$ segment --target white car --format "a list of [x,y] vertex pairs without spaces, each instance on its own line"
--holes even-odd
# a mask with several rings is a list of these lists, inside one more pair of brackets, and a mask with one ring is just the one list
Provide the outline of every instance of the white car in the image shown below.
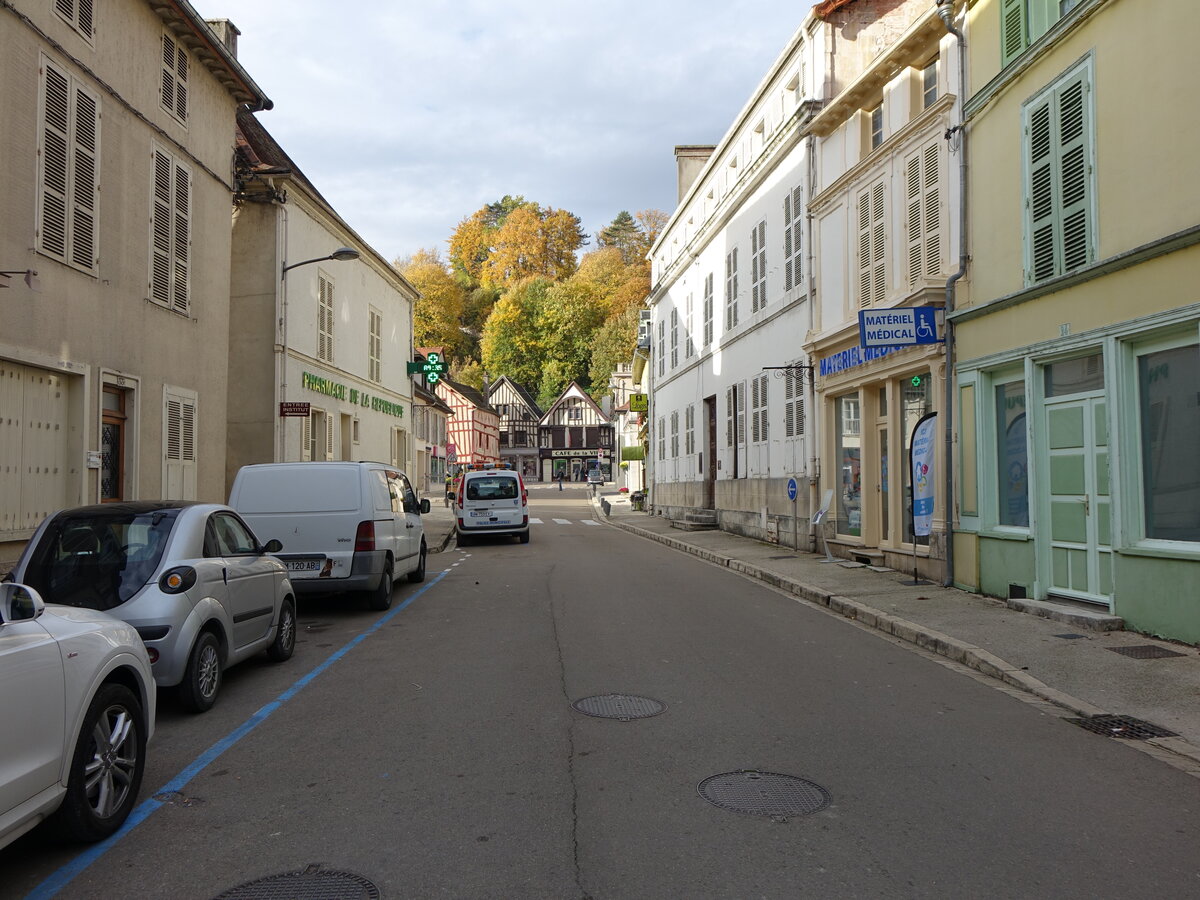
[[464,471],[455,499],[456,537],[459,546],[465,546],[477,536],[492,535],[516,536],[522,544],[530,541],[530,531],[527,490],[519,473],[513,470],[497,468]]
[[66,835],[84,841],[102,840],[120,828],[136,802],[145,767],[146,746],[154,727],[156,695],[148,654],[138,633],[129,625],[98,611],[46,604],[36,590],[18,583],[0,583],[0,848],[51,816]]

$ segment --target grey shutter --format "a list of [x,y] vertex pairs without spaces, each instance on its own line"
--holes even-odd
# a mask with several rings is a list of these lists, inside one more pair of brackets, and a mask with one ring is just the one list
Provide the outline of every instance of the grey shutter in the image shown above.
[[858,249],[859,279],[858,302],[860,307],[866,307],[870,305],[871,295],[871,234],[870,191],[866,190],[860,193],[858,200]]
[[881,181],[872,188],[871,206],[872,210],[872,281],[872,303],[879,304],[886,298],[886,246],[885,191],[884,185]]
[[930,144],[922,153],[922,176],[925,256],[924,269],[926,275],[938,275],[942,270],[942,244],[940,190],[940,165],[939,148],[937,144]]
[[793,285],[792,258],[792,205],[791,194],[787,193],[783,199],[784,233],[783,248],[785,261],[784,266],[784,291],[790,290]]
[[172,287],[171,300],[173,308],[178,312],[186,314],[190,306],[190,174],[188,170],[174,163],[172,168],[174,205],[173,210],[172,259]]
[[1054,157],[1052,143],[1052,119],[1051,100],[1049,96],[1029,111],[1026,129],[1026,139],[1029,156],[1026,201],[1029,212],[1030,267],[1027,281],[1036,282],[1052,277],[1056,270],[1056,239],[1058,216],[1054,187]]
[[726,408],[727,412],[726,421],[726,447],[734,447],[734,411],[733,388],[731,387],[726,390]]
[[758,377],[751,379],[751,441],[757,444],[761,439],[759,414],[760,400],[760,380]]
[[171,176],[173,165],[171,158],[161,151],[155,150],[153,156],[154,173],[152,211],[152,260],[150,286],[150,297],[156,301],[167,304],[171,301],[172,243],[171,221],[172,215],[172,195]]
[[915,154],[907,160],[905,174],[907,218],[907,249],[908,277],[910,284],[916,282],[923,273],[923,222],[921,170],[921,154]]

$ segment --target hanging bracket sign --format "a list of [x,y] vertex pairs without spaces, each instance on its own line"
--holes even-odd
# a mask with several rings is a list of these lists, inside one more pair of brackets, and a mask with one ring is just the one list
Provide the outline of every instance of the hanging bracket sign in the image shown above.
[[938,337],[938,307],[910,307],[904,308],[865,310],[859,311],[860,341],[861,347],[901,347],[940,343],[943,339]]

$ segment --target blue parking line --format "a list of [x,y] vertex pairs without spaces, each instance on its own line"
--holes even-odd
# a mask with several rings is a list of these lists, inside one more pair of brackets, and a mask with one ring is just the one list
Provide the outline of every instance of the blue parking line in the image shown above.
[[253,730],[307,685],[369,636],[379,629],[449,574],[449,568],[425,584],[401,604],[390,611],[294,683],[277,698],[261,708],[243,723],[204,752],[149,798],[141,802],[130,814],[123,826],[111,837],[89,848],[53,873],[27,895],[27,900],[46,900],[53,897],[72,880],[100,858],[118,842],[164,804],[153,797],[165,793],[179,791],[203,770]]

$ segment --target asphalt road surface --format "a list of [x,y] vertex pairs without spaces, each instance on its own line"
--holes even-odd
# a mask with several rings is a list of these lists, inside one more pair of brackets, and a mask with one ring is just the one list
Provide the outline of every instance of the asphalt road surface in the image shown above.
[[[425,585],[398,585],[392,610],[382,615],[336,601],[304,605],[297,654],[282,666],[258,659],[230,670],[216,709],[202,716],[186,716],[165,693],[136,823],[109,844],[81,850],[34,831],[0,853],[0,897],[209,899],[256,879],[288,872],[344,873],[374,884],[383,898],[535,898],[1061,897],[1200,897],[1200,782],[1115,740],[1086,733],[1053,710],[939,660],[701,561],[593,522],[582,488],[532,492],[532,543],[497,540],[432,556]],[[746,815],[716,806],[697,792],[701,781],[727,773],[737,801],[762,799],[764,785],[805,788],[782,799],[819,808],[807,814]],[[662,714],[627,721],[583,715],[573,702],[611,693],[659,700]]]

